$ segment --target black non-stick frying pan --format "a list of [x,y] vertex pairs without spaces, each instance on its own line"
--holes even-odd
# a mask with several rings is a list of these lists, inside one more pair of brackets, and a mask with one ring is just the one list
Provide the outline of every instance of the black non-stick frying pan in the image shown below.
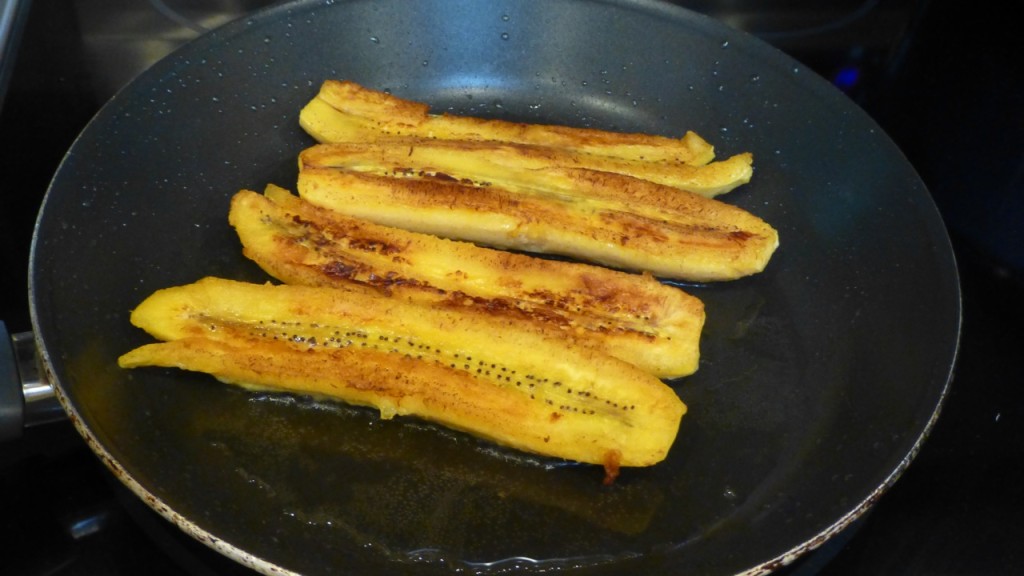
[[[33,324],[43,366],[78,429],[107,465],[140,497],[190,534],[260,572],[326,574],[414,573],[753,574],[766,572],[816,547],[864,513],[908,465],[935,420],[950,378],[958,341],[960,310],[956,268],[943,224],[918,175],[874,122],[828,83],[774,48],[698,14],[648,1],[337,1],[289,2],[215,30],[158,63],[112,99],[81,134],[57,172],[38,219],[30,269]],[[753,151],[755,179],[724,198],[759,215],[780,230],[781,246],[765,273],[736,282],[682,287],[704,300],[708,314],[700,371],[672,384],[690,408],[668,460],[652,469],[627,469],[613,487],[602,486],[600,469],[519,455],[415,420],[381,421],[373,412],[283,395],[253,394],[196,374],[160,369],[120,370],[115,358],[150,338],[129,325],[128,314],[149,292],[211,275],[265,282],[266,276],[243,257],[226,217],[230,195],[274,183],[294,189],[297,152],[313,142],[297,125],[297,114],[326,78],[347,79],[431,104],[436,111],[674,135],[693,129],[714,144],[720,156]]]

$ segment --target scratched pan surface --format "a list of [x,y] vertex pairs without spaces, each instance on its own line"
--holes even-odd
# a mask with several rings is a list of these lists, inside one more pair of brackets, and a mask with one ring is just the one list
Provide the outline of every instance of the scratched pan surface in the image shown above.
[[[570,569],[587,574],[741,573],[765,571],[817,545],[864,512],[907,466],[935,419],[949,380],[959,333],[958,281],[946,233],[926,190],[901,153],[868,117],[824,81],[767,45],[694,13],[649,2],[549,0],[542,2],[383,1],[290,2],[214,31],[160,62],[112,99],[77,140],[56,174],[40,215],[31,266],[31,303],[42,356],[82,434],[129,488],[184,530],[241,563],[268,573],[536,573]],[[263,282],[264,275],[243,257],[225,218],[231,193],[273,182],[293,189],[296,153],[312,142],[297,126],[297,113],[325,78],[348,79],[432,104],[439,111],[677,135],[690,128],[710,139],[721,156],[753,151],[755,180],[725,197],[777,226],[782,246],[764,274],[728,284],[685,287],[705,301],[708,315],[700,372],[672,384],[690,408],[668,460],[651,469],[625,471],[615,487],[602,487],[600,469],[525,457],[414,421],[381,421],[371,412],[283,396],[251,394],[204,377],[171,370],[121,371],[115,357],[149,338],[129,325],[128,312],[151,291],[213,275]]]

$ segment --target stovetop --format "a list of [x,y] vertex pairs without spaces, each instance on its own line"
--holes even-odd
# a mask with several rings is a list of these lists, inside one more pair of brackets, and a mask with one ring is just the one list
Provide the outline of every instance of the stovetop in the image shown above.
[[[764,37],[831,80],[877,120],[919,170],[948,224],[960,267],[964,310],[962,345],[954,380],[939,422],[910,468],[867,515],[813,554],[782,571],[786,574],[867,575],[890,574],[1024,574],[1024,470],[1017,462],[1024,451],[1024,328],[1024,238],[1021,142],[1024,129],[1020,67],[1000,38],[1012,38],[1011,20],[994,11],[942,10],[923,1],[769,2],[703,1],[681,3]],[[26,271],[34,217],[51,175],[75,136],[112,93],[155,60],[196,35],[268,2],[47,0],[32,2],[0,2],[0,16],[16,31],[1,53],[0,86],[9,78],[0,116],[0,160],[4,182],[0,203],[0,317],[12,332],[28,330]],[[32,575],[188,574],[249,574],[246,570],[195,542],[151,511],[115,481],[67,422],[27,429],[22,439],[0,445],[0,573]],[[986,31],[970,43],[962,42],[964,29]],[[18,14],[7,8],[20,3]]]

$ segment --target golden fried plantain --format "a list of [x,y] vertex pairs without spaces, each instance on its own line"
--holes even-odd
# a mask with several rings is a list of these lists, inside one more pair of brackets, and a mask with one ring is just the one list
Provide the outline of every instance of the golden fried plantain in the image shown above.
[[397,138],[402,139],[500,143],[525,146],[545,155],[551,166],[575,167],[624,174],[712,197],[722,194],[750,181],[753,171],[751,154],[741,153],[721,161],[714,161],[714,148],[692,131],[679,140],[649,134],[623,133],[563,126],[521,123],[444,114],[432,116],[427,105],[365,88],[354,83],[328,80],[300,113],[300,126],[322,143],[369,142]]
[[700,335],[705,316],[702,302],[677,288],[662,284],[649,275],[630,274],[585,264],[537,258],[524,254],[501,251],[380,225],[313,205],[278,187],[269,185],[263,195],[250,191],[241,191],[232,198],[229,220],[242,242],[244,254],[273,276],[286,283],[319,286],[342,286],[353,283],[374,288],[387,294],[439,308],[460,309],[470,307],[501,318],[533,324],[547,335],[603,351],[665,378],[686,376],[698,368]]
[[686,164],[692,166],[704,165],[713,160],[715,148],[691,130],[679,139],[647,134],[615,132],[595,129],[533,123],[523,123],[445,114],[431,114],[428,104],[404,99],[348,81],[327,80],[323,82],[318,93],[300,112],[299,123],[306,131],[322,143],[357,140],[369,141],[388,136],[406,136],[450,140],[490,140],[511,143],[539,145],[598,156],[651,163]]
[[497,143],[390,139],[375,142],[316,145],[299,153],[298,194],[314,204],[390,226],[503,248],[563,255],[631,271],[649,272],[658,276],[697,282],[731,280],[762,271],[778,244],[777,232],[762,220],[744,210],[719,201],[625,175],[585,169],[544,167],[543,155],[528,147]]
[[119,358],[120,367],[163,366],[208,373],[225,382],[255,388],[314,395],[379,409],[382,417],[416,416],[527,452],[604,466],[609,476],[615,476],[618,466],[650,466],[666,458],[686,409],[673,390],[651,374],[616,358],[539,333],[526,324],[468,312],[428,307],[363,290],[246,283],[208,277],[193,284],[158,290],[132,311],[131,322],[164,342],[142,345]]

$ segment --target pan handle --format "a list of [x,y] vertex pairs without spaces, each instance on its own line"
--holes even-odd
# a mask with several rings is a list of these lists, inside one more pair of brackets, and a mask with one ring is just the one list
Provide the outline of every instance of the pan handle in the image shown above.
[[39,368],[36,346],[30,331],[10,335],[4,323],[0,320],[0,442],[21,437],[24,428],[65,418],[65,413],[57,400],[53,385],[42,377]]

